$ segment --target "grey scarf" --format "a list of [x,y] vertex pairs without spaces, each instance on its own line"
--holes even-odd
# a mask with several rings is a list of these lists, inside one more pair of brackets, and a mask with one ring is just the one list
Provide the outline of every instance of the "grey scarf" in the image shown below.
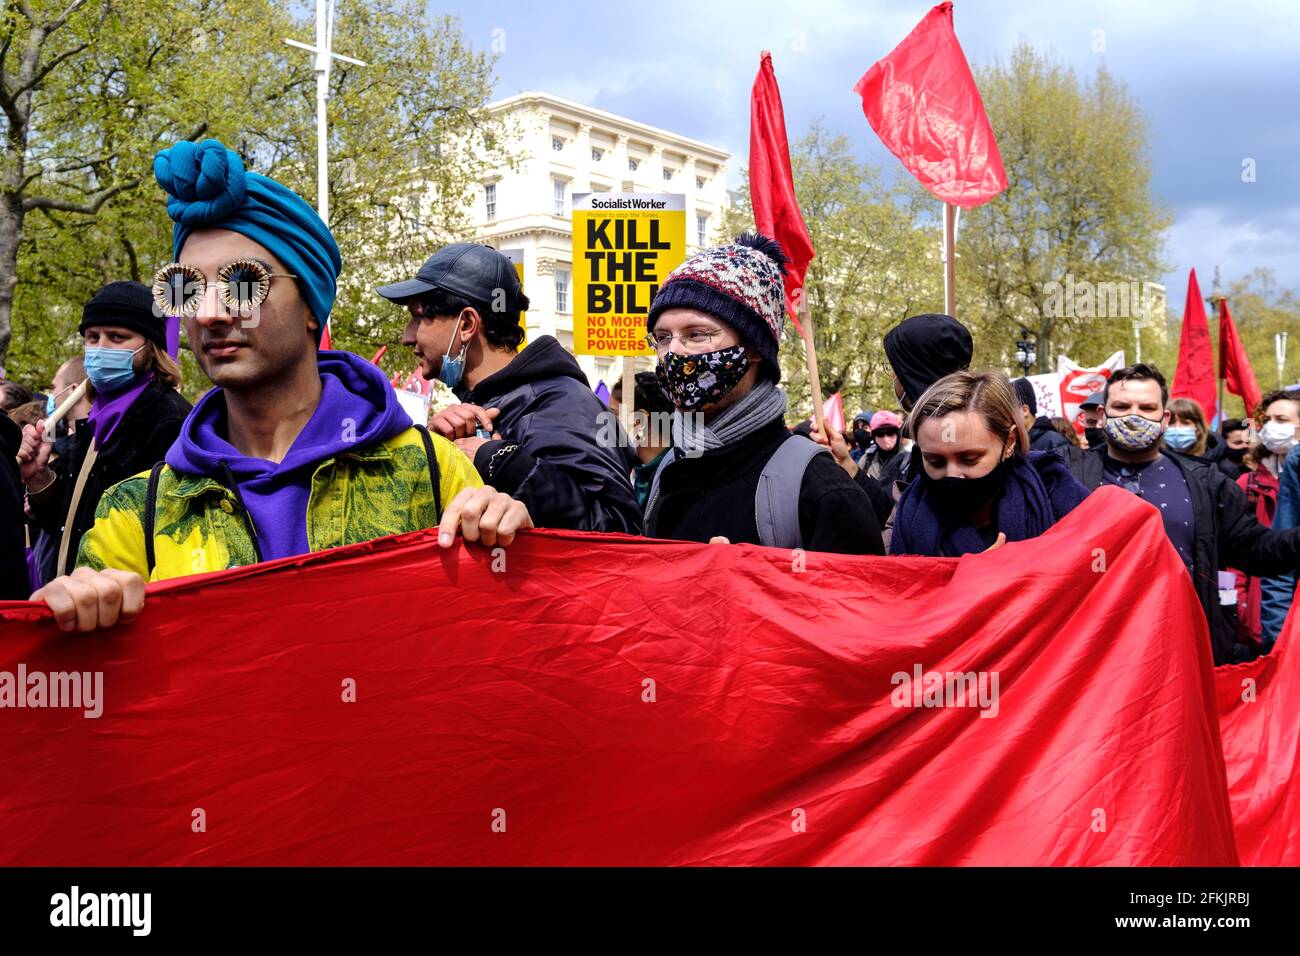
[[695,457],[704,452],[733,444],[775,419],[783,417],[787,406],[786,395],[771,382],[765,379],[756,383],[751,390],[705,426],[702,413],[677,411],[673,413],[672,434],[677,456]]

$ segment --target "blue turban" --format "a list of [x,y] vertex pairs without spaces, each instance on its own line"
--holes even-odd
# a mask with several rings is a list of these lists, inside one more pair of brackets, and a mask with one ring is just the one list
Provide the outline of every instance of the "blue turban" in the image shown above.
[[156,180],[168,195],[167,211],[174,224],[174,257],[179,258],[181,248],[192,231],[204,228],[220,228],[240,233],[264,246],[296,277],[299,290],[318,322],[318,342],[334,302],[342,258],[331,232],[313,208],[292,191],[272,179],[244,169],[240,156],[215,139],[197,143],[182,141],[156,155],[153,168]]

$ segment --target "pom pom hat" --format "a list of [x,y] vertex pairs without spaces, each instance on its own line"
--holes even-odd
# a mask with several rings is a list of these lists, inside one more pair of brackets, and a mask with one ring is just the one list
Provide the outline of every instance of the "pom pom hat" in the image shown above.
[[777,241],[756,233],[744,233],[731,244],[703,250],[688,258],[666,278],[654,299],[647,320],[647,330],[653,331],[659,316],[670,308],[691,308],[708,313],[736,330],[742,342],[756,351],[763,361],[762,372],[774,382],[779,382],[778,347],[785,321],[786,303],[784,280],[788,259]]
[[178,260],[186,238],[195,230],[210,228],[231,230],[250,238],[268,249],[295,278],[300,292],[318,323],[318,342],[335,299],[341,264],[340,252],[331,232],[313,208],[294,192],[270,178],[246,170],[239,155],[215,139],[196,144],[185,140],[156,154],[153,170],[157,182],[168,195],[167,211],[174,224],[173,236],[174,256]]

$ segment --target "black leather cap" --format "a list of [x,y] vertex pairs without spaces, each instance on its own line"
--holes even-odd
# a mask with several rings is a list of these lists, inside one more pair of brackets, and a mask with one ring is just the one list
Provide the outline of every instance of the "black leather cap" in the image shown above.
[[388,300],[400,304],[413,297],[438,289],[458,295],[472,301],[493,305],[498,299],[498,290],[504,290],[506,298],[506,312],[526,310],[530,304],[523,293],[514,265],[505,256],[488,246],[471,243],[458,243],[444,247],[428,259],[413,278],[377,288],[376,292]]

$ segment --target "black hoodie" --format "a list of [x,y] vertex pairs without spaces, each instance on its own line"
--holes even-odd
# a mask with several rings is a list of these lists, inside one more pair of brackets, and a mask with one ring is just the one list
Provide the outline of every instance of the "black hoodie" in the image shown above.
[[943,314],[924,314],[910,317],[885,334],[883,344],[890,366],[902,385],[905,393],[905,407],[910,409],[930,386],[945,376],[969,367],[973,354],[973,343],[969,330],[954,318]]
[[623,433],[614,416],[594,394],[577,361],[550,335],[535,339],[504,368],[482,380],[472,390],[456,390],[462,401],[501,411],[494,424],[502,439],[484,442],[473,460],[484,482],[524,502],[538,527],[640,534],[640,511],[629,478],[630,467]]

